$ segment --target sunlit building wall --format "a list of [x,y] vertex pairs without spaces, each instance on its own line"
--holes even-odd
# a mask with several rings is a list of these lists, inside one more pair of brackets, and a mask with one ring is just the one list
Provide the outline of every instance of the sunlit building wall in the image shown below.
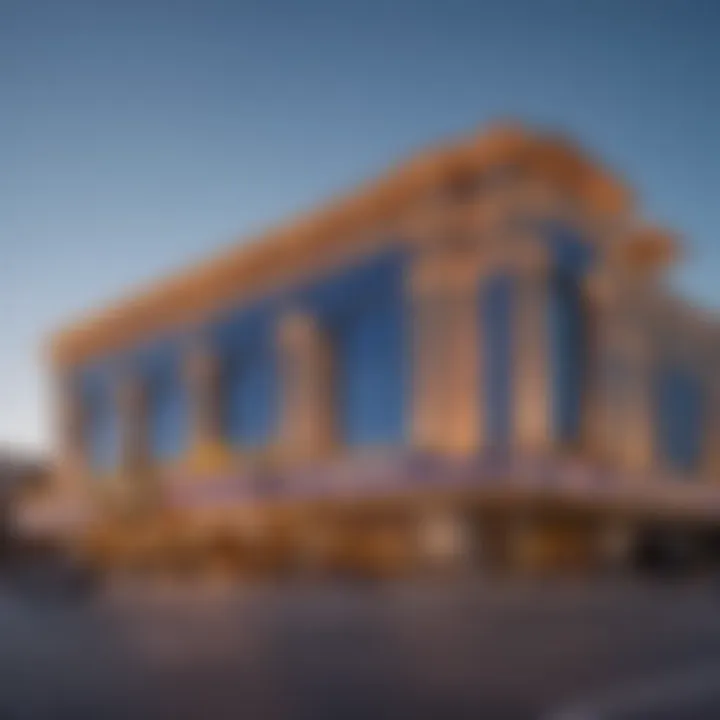
[[60,392],[60,462],[66,487],[133,487],[149,483],[202,482],[272,462],[286,469],[331,460],[426,453],[449,458],[470,458],[496,453],[526,458],[575,458],[616,471],[624,483],[712,483],[718,475],[720,428],[717,372],[718,325],[668,289],[665,274],[679,250],[672,236],[647,224],[627,187],[575,147],[556,137],[516,128],[497,128],[465,141],[425,153],[357,193],[63,331],[53,339],[53,359]]

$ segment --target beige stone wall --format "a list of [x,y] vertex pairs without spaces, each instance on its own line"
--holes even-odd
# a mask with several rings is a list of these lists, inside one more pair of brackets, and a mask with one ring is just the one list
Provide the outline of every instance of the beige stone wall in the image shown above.
[[599,317],[597,380],[598,388],[593,435],[599,456],[617,466],[647,480],[677,477],[679,473],[667,464],[656,437],[658,417],[656,380],[661,369],[670,364],[683,366],[699,378],[705,389],[706,417],[702,461],[698,470],[684,478],[707,482],[717,477],[720,459],[717,447],[720,408],[717,371],[713,360],[716,331],[714,323],[668,292],[663,285],[653,281],[631,283],[619,273],[615,276],[606,273],[597,289]]

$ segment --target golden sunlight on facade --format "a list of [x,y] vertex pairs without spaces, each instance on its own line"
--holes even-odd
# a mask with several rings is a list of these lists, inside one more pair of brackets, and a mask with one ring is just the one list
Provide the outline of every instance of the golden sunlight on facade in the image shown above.
[[50,344],[58,390],[59,446],[55,521],[64,516],[73,540],[111,560],[145,565],[202,562],[209,556],[243,568],[355,568],[389,571],[462,562],[491,567],[592,567],[613,562],[657,538],[680,535],[700,552],[711,552],[720,511],[720,384],[715,367],[720,336],[715,321],[669,291],[664,275],[679,253],[675,238],[643,217],[627,186],[565,139],[521,127],[501,126],[413,158],[353,195],[168,280],[57,334]]

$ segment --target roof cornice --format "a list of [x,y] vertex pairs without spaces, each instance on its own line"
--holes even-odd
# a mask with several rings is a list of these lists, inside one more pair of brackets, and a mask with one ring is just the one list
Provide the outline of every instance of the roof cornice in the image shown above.
[[101,353],[110,352],[157,331],[191,321],[278,278],[330,252],[335,253],[356,242],[358,237],[385,226],[413,201],[499,164],[512,163],[541,176],[577,197],[583,205],[599,216],[612,217],[627,213],[633,205],[632,195],[624,184],[563,139],[531,131],[515,125],[503,124],[456,142],[426,150],[350,194],[306,215],[219,254],[209,260],[143,290],[59,331],[50,340],[51,361],[60,366],[76,364]]

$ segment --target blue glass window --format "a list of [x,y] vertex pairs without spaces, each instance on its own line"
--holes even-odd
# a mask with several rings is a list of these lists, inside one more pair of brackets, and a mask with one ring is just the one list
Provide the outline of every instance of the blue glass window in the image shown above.
[[189,432],[189,404],[186,390],[178,360],[156,369],[147,380],[147,421],[149,445],[152,457],[161,460],[167,460],[177,457],[186,449]]
[[575,443],[581,438],[589,356],[589,318],[583,291],[583,281],[594,260],[595,250],[571,228],[565,227],[557,222],[548,222],[543,229],[543,237],[549,248],[552,260],[552,272],[550,284],[549,324],[551,364],[551,398],[554,438],[562,443]]
[[482,328],[481,332],[484,379],[482,397],[488,441],[491,446],[504,446],[508,444],[511,432],[513,395],[512,388],[513,363],[512,344],[513,285],[512,280],[508,275],[499,275],[488,280],[481,289],[480,302],[481,306],[480,313]]
[[585,391],[586,372],[587,330],[586,315],[580,278],[576,274],[565,271],[555,271],[551,281],[550,306],[550,320],[552,383],[552,405],[554,432],[555,438],[562,442],[574,442],[579,439],[582,428],[583,398]]
[[228,352],[223,360],[220,388],[220,400],[221,420],[224,436],[233,444],[248,447],[261,447],[271,441],[275,429],[276,381],[276,370],[273,350],[262,343]]
[[337,400],[339,429],[345,443],[356,446],[389,445],[402,443],[404,433],[404,396],[402,310],[397,299],[387,297],[388,303],[372,303],[367,307],[358,309],[338,322],[331,332],[334,343],[335,391]]
[[662,457],[674,469],[684,471],[692,471],[696,469],[701,457],[704,435],[704,407],[702,386],[698,378],[686,369],[674,366],[661,369],[657,381],[657,440]]
[[84,394],[83,432],[85,446],[91,468],[97,472],[110,472],[118,467],[120,456],[120,427],[118,410],[114,401],[112,389],[108,383],[88,389]]

